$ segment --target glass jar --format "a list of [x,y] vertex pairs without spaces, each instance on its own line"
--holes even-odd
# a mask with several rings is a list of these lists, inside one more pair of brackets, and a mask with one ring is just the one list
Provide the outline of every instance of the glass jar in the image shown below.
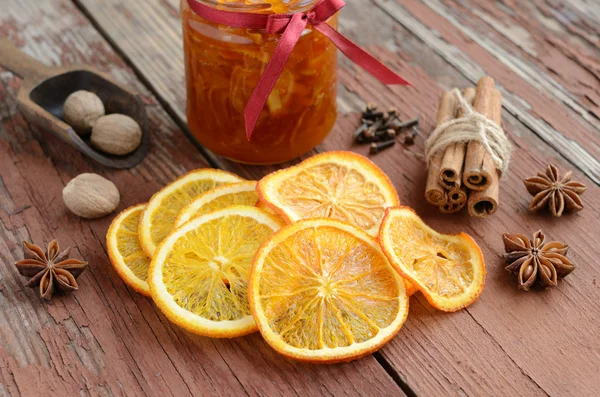
[[[202,145],[214,152],[235,161],[253,164],[272,164],[291,160],[307,152],[323,141],[333,127],[337,118],[336,95],[337,52],[333,43],[326,37],[309,26],[303,33],[286,65],[261,114],[250,141],[245,136],[244,109],[268,62],[281,36],[276,34],[268,34],[263,31],[219,25],[201,18],[191,10],[186,0],[181,0],[186,74],[187,96],[187,117],[191,132]],[[309,10],[319,0],[218,0],[219,3],[197,0],[224,10],[260,13],[285,13]],[[337,29],[337,17],[332,17],[328,23]]]

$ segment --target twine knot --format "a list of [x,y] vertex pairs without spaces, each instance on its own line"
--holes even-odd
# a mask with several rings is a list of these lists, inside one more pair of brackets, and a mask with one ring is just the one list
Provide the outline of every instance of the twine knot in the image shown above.
[[501,126],[474,110],[472,106],[466,102],[459,89],[455,88],[451,92],[456,98],[458,102],[459,110],[463,115],[462,117],[450,120],[441,124],[434,129],[425,143],[425,156],[428,164],[434,155],[445,150],[450,145],[457,143],[467,143],[471,141],[476,141],[480,142],[489,154],[494,163],[495,167],[503,173],[508,169],[512,149],[509,141]]

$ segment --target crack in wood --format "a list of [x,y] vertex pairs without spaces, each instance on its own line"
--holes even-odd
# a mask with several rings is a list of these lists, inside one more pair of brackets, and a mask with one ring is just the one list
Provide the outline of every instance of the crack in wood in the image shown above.
[[468,309],[464,310],[473,320],[491,339],[495,341],[497,346],[512,360],[516,367],[520,369],[522,374],[531,380],[531,382],[537,386],[546,396],[551,396],[532,376],[528,374],[522,366],[517,363],[514,359],[504,348],[490,333],[483,325],[479,323],[475,317],[470,313]]
[[385,370],[397,385],[398,384],[407,397],[417,397],[417,394],[415,392],[407,383],[402,377],[400,373],[394,369],[392,365],[388,361],[380,352],[374,352],[373,355],[377,361]]

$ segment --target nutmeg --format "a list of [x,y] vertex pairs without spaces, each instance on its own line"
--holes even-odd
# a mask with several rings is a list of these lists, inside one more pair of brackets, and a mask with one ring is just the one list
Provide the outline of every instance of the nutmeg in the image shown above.
[[142,138],[142,132],[137,122],[133,119],[127,116],[120,114],[111,114],[98,119],[92,130],[91,140],[91,144],[95,147],[107,153],[117,155],[125,155],[135,150],[140,146]]
[[118,207],[120,200],[120,195],[118,190],[112,182],[99,175],[91,173],[83,173],[74,178],[67,184],[63,190],[63,200],[68,209],[78,216],[88,219],[94,219],[102,217],[112,212]]
[[81,90],[73,93],[68,96],[63,106],[63,112],[65,121],[80,135],[89,134],[93,126],[100,117],[104,116],[105,112],[105,107],[101,100],[96,94],[85,90]]

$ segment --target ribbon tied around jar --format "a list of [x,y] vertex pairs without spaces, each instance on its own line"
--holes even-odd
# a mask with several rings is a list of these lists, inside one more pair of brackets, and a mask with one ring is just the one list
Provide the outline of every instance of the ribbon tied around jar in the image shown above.
[[295,46],[308,24],[331,40],[347,57],[386,85],[409,85],[409,83],[372,56],[327,24],[328,20],[346,5],[343,0],[321,0],[309,11],[289,14],[260,14],[222,10],[201,3],[196,0],[186,0],[193,12],[202,18],[212,22],[238,28],[261,29],[271,34],[282,34],[280,39],[244,110],[246,136],[249,141],[256,124],[268,98],[279,78]]

